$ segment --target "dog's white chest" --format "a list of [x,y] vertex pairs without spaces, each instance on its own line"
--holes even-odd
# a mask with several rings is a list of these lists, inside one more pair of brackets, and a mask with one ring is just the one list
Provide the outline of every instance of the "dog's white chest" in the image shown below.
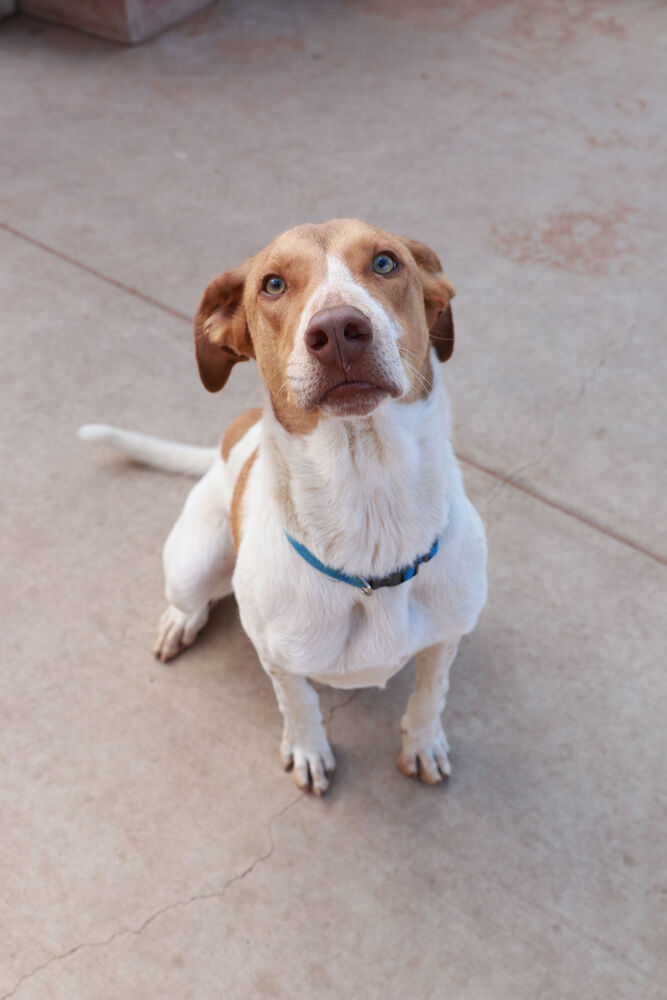
[[[443,636],[448,616],[443,614],[442,588],[435,582],[441,577],[435,562],[423,567],[418,578],[395,587],[378,590],[368,597],[344,583],[329,580],[303,561],[295,564],[289,581],[280,588],[271,583],[257,586],[257,576],[251,575],[251,567],[241,559],[235,580],[244,627],[265,659],[292,673],[310,677],[336,687],[383,686],[418,650],[438,642]],[[434,600],[436,586],[439,591],[438,600]]]
[[404,584],[405,590],[377,591],[368,597],[362,596],[355,603],[346,623],[345,640],[333,664],[311,673],[312,677],[331,686],[345,688],[373,686],[383,687],[392,676],[399,671],[418,650],[439,640],[438,627],[423,601],[410,588],[411,584]]
[[[263,662],[286,672],[342,687],[382,686],[419,651],[443,641],[448,635],[469,632],[483,603],[484,533],[464,493],[461,479],[448,440],[433,431],[446,413],[445,389],[440,382],[421,404],[381,412],[374,425],[381,448],[370,435],[357,433],[353,446],[337,439],[336,426],[325,425],[303,440],[292,440],[281,428],[268,425],[269,435],[249,476],[245,536],[240,545],[233,582],[243,623]],[[299,539],[322,564],[356,576],[362,566],[368,575],[385,576],[393,566],[408,566],[439,537],[440,550],[411,580],[364,595],[359,589],[323,574],[292,547],[286,536],[286,520],[272,460],[279,449],[290,475],[283,489],[307,534]]]

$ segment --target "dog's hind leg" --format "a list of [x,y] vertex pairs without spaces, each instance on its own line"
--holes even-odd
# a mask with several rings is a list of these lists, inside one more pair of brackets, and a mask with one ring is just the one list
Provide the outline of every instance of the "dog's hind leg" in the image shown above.
[[229,593],[235,560],[235,553],[229,525],[230,489],[227,469],[221,458],[217,458],[207,473],[194,487],[189,494],[181,514],[171,531],[164,546],[163,559],[168,605],[160,620],[153,648],[156,657],[164,662],[175,656],[184,648],[192,644],[207,621],[211,603]]

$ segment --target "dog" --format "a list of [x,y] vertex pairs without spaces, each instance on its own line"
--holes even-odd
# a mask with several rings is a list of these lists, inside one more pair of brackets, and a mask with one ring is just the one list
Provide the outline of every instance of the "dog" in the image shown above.
[[161,468],[205,475],[193,488],[165,544],[163,557],[168,605],[160,620],[153,651],[164,662],[192,644],[207,620],[212,603],[233,590],[243,626],[271,680],[284,723],[279,756],[299,788],[323,795],[336,768],[312,680],[343,689],[383,685],[415,656],[416,682],[401,722],[400,771],[433,786],[450,776],[449,749],[442,721],[451,668],[461,637],[473,629],[486,599],[486,542],[483,524],[467,496],[449,438],[449,401],[439,366],[453,354],[454,333],[451,305],[455,290],[435,253],[423,244],[357,220],[339,219],[290,229],[238,267],[221,274],[206,287],[193,326],[199,375],[209,392],[222,390],[235,364],[255,358],[264,385],[265,405],[237,416],[224,435],[220,449],[191,448],[100,425],[81,427],[80,437],[110,442],[136,459]]

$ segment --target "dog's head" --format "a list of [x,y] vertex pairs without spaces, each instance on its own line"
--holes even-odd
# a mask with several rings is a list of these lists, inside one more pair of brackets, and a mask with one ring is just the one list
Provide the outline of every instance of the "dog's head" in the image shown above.
[[369,415],[387,397],[409,402],[430,391],[431,370],[429,352],[432,344],[440,361],[447,361],[453,350],[454,333],[450,302],[455,292],[435,253],[422,243],[401,237],[356,220],[341,219],[317,225],[303,225],[285,232],[264,249],[232,271],[225,272],[207,286],[195,319],[196,356],[202,381],[211,392],[223,388],[235,363],[254,357],[269,392],[277,418],[290,430],[310,430],[322,414],[346,417]]

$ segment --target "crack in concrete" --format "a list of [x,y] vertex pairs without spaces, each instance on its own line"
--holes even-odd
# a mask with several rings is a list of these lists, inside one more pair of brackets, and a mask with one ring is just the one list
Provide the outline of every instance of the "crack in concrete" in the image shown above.
[[329,726],[334,715],[339,711],[348,705],[361,693],[361,689],[356,689],[347,699],[332,707],[325,722],[325,727]]
[[[135,928],[128,927],[119,929],[102,941],[83,942],[65,951],[52,956],[22,976],[10,991],[2,996],[0,1000],[12,1000],[25,983],[52,965],[66,960],[81,951],[107,947],[119,938],[127,935],[138,936],[159,917],[172,910],[189,906],[193,903],[210,899],[223,899],[229,888],[234,884],[246,878],[260,864],[270,859],[276,849],[273,837],[273,823],[282,817],[306,796],[306,791],[301,793],[280,811],[269,818],[267,825],[269,849],[256,858],[241,872],[233,876],[218,890],[195,894],[183,900],[176,900],[161,907],[148,916]],[[330,724],[335,714],[346,707],[362,692],[357,688],[348,698],[332,707],[326,719],[326,726]]]
[[[602,369],[611,358],[627,350],[637,330],[640,307],[644,291],[654,276],[650,277],[642,285],[637,294],[633,318],[620,345],[601,357],[584,377],[577,392],[574,397],[557,408],[554,413],[547,439],[539,455],[513,469],[504,477],[495,491],[488,500],[484,509],[484,517],[486,521],[490,510],[507,486],[517,485],[516,477],[528,469],[538,467],[554,449],[556,435],[559,429],[560,419],[564,412],[575,410]],[[486,525],[490,526],[493,522],[488,520]]]
[[269,849],[253,860],[244,870],[228,879],[220,889],[212,891],[194,894],[185,899],[176,900],[161,907],[148,916],[135,928],[129,927],[121,928],[102,941],[83,942],[65,951],[52,956],[22,976],[8,993],[3,994],[0,1000],[11,1000],[25,983],[52,965],[63,961],[84,950],[104,948],[123,936],[130,935],[137,937],[159,917],[175,909],[184,908],[196,902],[211,899],[222,900],[231,886],[237,882],[241,881],[251,874],[257,866],[269,860],[275,851],[275,843],[273,837],[273,824],[281,818],[304,798],[306,793],[302,792],[281,810],[269,818],[267,825]]

